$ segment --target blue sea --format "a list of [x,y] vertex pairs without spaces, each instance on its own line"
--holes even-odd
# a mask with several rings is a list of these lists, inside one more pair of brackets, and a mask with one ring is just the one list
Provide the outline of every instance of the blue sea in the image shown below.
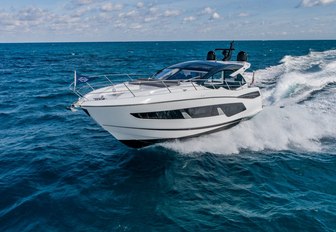
[[164,67],[187,60],[205,59],[207,51],[219,47],[227,47],[230,41],[176,42],[43,43],[0,44],[0,231],[236,231],[336,231],[336,41],[235,41],[236,52],[242,50],[247,52],[256,78],[255,85],[261,88],[264,110],[253,118],[225,131],[182,141],[167,142],[140,149],[127,148],[100,127],[82,111],[72,112],[67,109],[77,98],[69,89],[75,71],[89,75],[116,73],[140,73],[149,75]]

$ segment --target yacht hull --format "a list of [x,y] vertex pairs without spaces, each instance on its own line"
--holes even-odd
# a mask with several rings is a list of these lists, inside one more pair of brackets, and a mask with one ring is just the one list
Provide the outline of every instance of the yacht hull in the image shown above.
[[[238,121],[231,122],[221,127],[208,131],[198,134],[194,134],[190,136],[188,136],[177,138],[156,139],[144,140],[118,140],[127,146],[134,148],[140,148],[152,145],[156,143],[165,142],[174,140],[178,139],[181,140],[195,137],[208,134],[213,133],[224,130],[228,129],[240,123],[242,121],[240,120],[236,120]],[[111,134],[113,133],[111,132],[110,132]]]
[[[104,101],[98,105],[91,102],[84,103],[81,106],[94,120],[117,139],[130,147],[141,147],[168,140],[194,137],[227,129],[237,124],[242,120],[252,117],[263,109],[259,89],[250,88],[240,91],[234,91],[233,95],[225,91],[217,91],[214,95],[214,90],[209,90],[209,94],[203,91],[202,94],[188,92],[179,94],[177,99],[164,97],[166,98],[162,99],[158,96],[154,98],[142,97],[135,98],[131,101],[126,102],[110,100]],[[250,93],[255,93],[259,93],[251,97]]]

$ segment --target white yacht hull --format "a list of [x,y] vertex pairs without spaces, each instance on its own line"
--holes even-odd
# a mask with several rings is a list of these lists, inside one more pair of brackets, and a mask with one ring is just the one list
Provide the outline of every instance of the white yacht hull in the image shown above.
[[[178,94],[167,94],[152,96],[137,97],[132,99],[110,99],[97,102],[93,101],[88,101],[84,102],[79,106],[83,109],[100,125],[117,139],[129,146],[134,147],[140,147],[165,140],[186,138],[214,132],[221,130],[227,129],[237,124],[242,120],[252,117],[263,109],[260,94],[258,88],[251,88],[233,91],[229,91],[222,88],[217,90],[189,91],[185,91]],[[156,112],[174,112],[177,110],[194,109],[204,111],[209,106],[215,106],[211,109],[219,111],[207,117],[205,111],[203,117],[190,117],[190,115],[183,113],[183,118],[170,119],[154,118],[149,118],[147,113]],[[243,104],[244,110],[229,116],[222,111],[219,107],[231,106],[235,104]],[[258,96],[250,97],[243,97],[250,93],[259,93]],[[144,114],[148,118],[141,118]]]

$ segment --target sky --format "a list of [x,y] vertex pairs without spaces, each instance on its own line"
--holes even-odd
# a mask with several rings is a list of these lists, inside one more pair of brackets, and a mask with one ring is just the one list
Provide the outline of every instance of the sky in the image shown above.
[[210,0],[206,1],[190,0],[72,0],[0,0],[0,42],[74,42],[97,41],[158,41],[203,40],[280,40],[303,39],[336,39],[336,0]]

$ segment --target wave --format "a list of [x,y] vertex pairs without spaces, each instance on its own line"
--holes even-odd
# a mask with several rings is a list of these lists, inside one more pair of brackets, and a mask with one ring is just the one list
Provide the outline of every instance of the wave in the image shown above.
[[257,80],[255,84],[261,88],[264,101],[264,110],[250,120],[242,122],[237,126],[231,129],[206,136],[186,140],[163,143],[162,146],[185,154],[208,152],[218,154],[234,154],[242,151],[281,150],[290,150],[316,152],[326,149],[321,141],[326,138],[336,140],[336,126],[335,115],[336,111],[334,106],[336,103],[336,50],[328,50],[330,51],[318,52],[311,51],[307,56],[285,56],[279,65],[256,71]]
[[336,50],[330,50],[322,52],[317,52],[311,51],[307,56],[286,56],[281,60],[281,64],[279,65],[256,71],[255,76],[257,77],[256,84],[263,89],[262,90],[265,105],[285,105],[296,104],[308,98],[312,93],[321,92],[329,85],[336,82]]
[[336,138],[336,123],[333,115],[321,115],[320,112],[312,112],[302,106],[294,106],[282,108],[271,106],[266,108],[252,119],[244,122],[229,130],[188,140],[164,143],[163,146],[176,151],[187,154],[201,152],[208,152],[218,154],[233,154],[238,153],[244,150],[254,151],[271,150],[293,150],[317,152],[323,150],[320,140],[326,138]]

